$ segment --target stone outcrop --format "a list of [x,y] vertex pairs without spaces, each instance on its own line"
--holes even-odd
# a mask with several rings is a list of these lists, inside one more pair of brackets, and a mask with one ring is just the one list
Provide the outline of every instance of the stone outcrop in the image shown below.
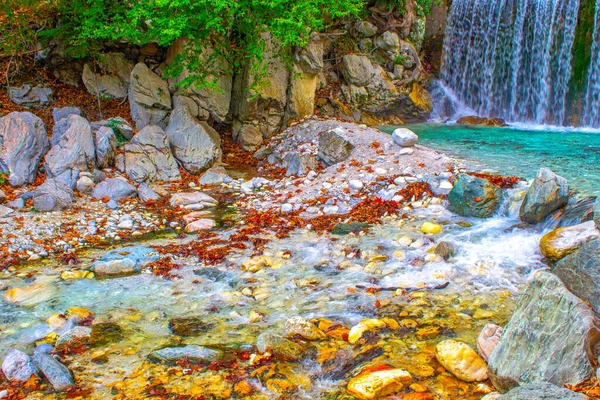
[[126,173],[133,182],[139,183],[149,181],[170,181],[177,180],[181,178],[176,160],[171,152],[166,134],[160,127],[151,125],[144,128],[135,135],[129,143],[122,147],[122,153],[118,154],[116,160],[116,165],[119,170]]
[[123,53],[107,53],[99,56],[96,65],[85,64],[83,68],[82,80],[89,93],[96,96],[114,98],[122,98],[126,97],[130,81],[130,76],[133,69],[133,64],[124,57]]
[[131,111],[131,115],[136,125],[137,129],[141,129],[148,125],[157,125],[165,129],[168,115],[172,107],[171,98],[167,82],[153,72],[143,63],[139,63],[132,69],[128,94]]
[[10,93],[10,97],[13,102],[19,105],[24,106],[44,106],[49,102],[52,95],[52,90],[47,87],[33,87],[28,84],[26,84],[21,87],[15,88],[11,88]]
[[34,181],[39,162],[50,146],[45,128],[41,119],[34,115],[28,112],[14,112],[0,118],[0,169],[5,172],[9,173],[8,181],[13,186],[20,186]]
[[315,94],[319,85],[319,73],[323,72],[324,64],[323,60],[324,44],[318,35],[312,35],[311,40],[305,48],[296,52],[294,60],[293,68],[290,75],[290,79],[287,97],[287,105],[285,119],[286,123],[291,120],[300,119],[312,115],[315,108]]
[[33,198],[35,209],[42,212],[55,211],[59,211],[67,208],[71,206],[74,200],[74,194],[72,188],[63,182],[53,179],[47,179],[44,183],[33,191]]
[[511,319],[504,328],[501,339],[490,355],[488,362],[490,378],[497,389],[504,392],[516,386],[528,383],[549,382],[559,386],[567,384],[576,384],[595,376],[595,363],[593,351],[594,347],[600,339],[600,322],[593,311],[584,302],[568,291],[559,278],[548,272],[538,271],[520,296]]
[[448,209],[456,214],[467,217],[487,218],[492,216],[499,207],[502,197],[502,189],[487,180],[469,175],[461,174],[458,178],[452,190],[448,196],[449,205]]
[[96,164],[99,169],[107,168],[113,166],[115,161],[117,145],[117,140],[114,132],[110,127],[102,126],[94,131],[95,142]]
[[499,118],[490,118],[474,116],[467,116],[459,118],[456,122],[457,124],[470,125],[490,126],[495,127],[503,127],[507,125],[503,119]]
[[568,201],[568,184],[565,178],[557,175],[547,168],[541,168],[537,176],[533,181],[524,199],[519,212],[520,219],[526,222],[533,223],[538,223],[542,221],[554,211],[565,206]]
[[210,125],[203,121],[199,121],[190,115],[189,111],[183,107],[179,107],[172,112],[166,132],[174,156],[185,170],[192,174],[198,174],[211,166],[221,158],[222,152],[220,147],[221,143],[219,135]]

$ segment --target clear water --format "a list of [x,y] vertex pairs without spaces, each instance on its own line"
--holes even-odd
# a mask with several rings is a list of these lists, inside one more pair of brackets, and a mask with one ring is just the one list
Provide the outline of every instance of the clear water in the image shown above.
[[[504,175],[515,175],[529,180],[533,178],[541,167],[547,167],[568,179],[571,188],[588,195],[600,195],[600,130],[570,130],[553,128],[545,126],[527,129],[514,127],[504,128],[469,126],[450,124],[421,124],[408,127],[419,135],[421,144],[446,152],[466,160],[465,167],[473,170],[492,169]],[[393,131],[393,127],[382,128],[389,132]]]

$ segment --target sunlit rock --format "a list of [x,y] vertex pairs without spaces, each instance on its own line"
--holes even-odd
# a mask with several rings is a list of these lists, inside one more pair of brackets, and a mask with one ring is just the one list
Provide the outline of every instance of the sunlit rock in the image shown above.
[[436,357],[440,364],[459,379],[468,382],[483,381],[487,379],[487,368],[484,360],[471,347],[464,343],[453,340],[446,340],[439,343],[436,347]]

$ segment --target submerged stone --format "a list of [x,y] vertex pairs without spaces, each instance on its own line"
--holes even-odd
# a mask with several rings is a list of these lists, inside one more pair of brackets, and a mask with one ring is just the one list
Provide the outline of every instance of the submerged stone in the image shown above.
[[141,270],[145,265],[158,260],[159,256],[157,252],[152,248],[143,246],[131,246],[116,249],[108,252],[101,257],[101,259],[92,264],[92,268],[99,277],[116,277],[129,275],[141,272]]
[[121,341],[124,336],[122,329],[118,324],[110,322],[105,322],[92,325],[92,328],[88,342],[91,346],[100,346]]
[[559,387],[553,384],[545,382],[540,382],[532,384],[528,384],[514,388],[502,396],[498,397],[498,400],[567,400],[585,400],[590,398],[582,393],[577,393],[565,388]]
[[283,360],[292,361],[296,361],[300,359],[304,351],[304,347],[298,343],[295,342],[278,335],[268,332],[262,332],[257,339],[256,346],[260,353],[271,352],[276,357]]
[[7,303],[23,306],[31,306],[48,300],[53,297],[58,291],[55,286],[47,284],[35,284],[20,288],[14,288],[7,291],[5,295],[5,299]]
[[168,364],[174,364],[178,361],[185,360],[193,364],[205,364],[217,361],[222,358],[223,354],[222,351],[198,345],[186,345],[188,346],[176,347],[168,347],[152,351],[149,356],[152,361],[161,362]]
[[352,222],[348,223],[337,223],[332,230],[330,234],[339,235],[346,235],[350,233],[357,233],[368,229],[372,226],[366,223],[358,222]]
[[488,378],[487,368],[484,360],[478,355],[476,351],[466,344],[455,340],[446,340],[439,343],[436,347],[435,355],[440,364],[456,377],[466,382],[481,382]]
[[326,339],[327,337],[324,332],[319,329],[310,321],[304,318],[299,316],[295,316],[287,320],[285,324],[285,328],[286,336],[290,337],[299,336],[307,340],[319,340]]
[[412,376],[406,371],[402,369],[389,369],[379,371],[362,373],[350,380],[347,387],[349,393],[361,399],[369,400],[372,399],[377,399],[400,392],[403,388],[409,385],[413,382]]
[[75,383],[71,371],[64,365],[41,349],[39,347],[34,353],[33,360],[35,364],[57,392],[58,391],[64,391],[75,385]]
[[66,350],[69,348],[73,348],[82,346],[87,344],[92,332],[92,328],[81,326],[77,326],[72,328],[60,336],[57,340],[55,344],[55,349],[58,351]]
[[202,318],[198,317],[186,317],[182,318],[172,318],[169,322],[169,328],[172,333],[179,336],[198,336],[203,333],[209,330],[213,325],[212,323],[205,322]]

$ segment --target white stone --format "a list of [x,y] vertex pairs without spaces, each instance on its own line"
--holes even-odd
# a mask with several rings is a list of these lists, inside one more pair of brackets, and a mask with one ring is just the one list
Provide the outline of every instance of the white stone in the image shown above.
[[117,225],[117,228],[123,230],[129,230],[133,228],[133,220],[129,219],[125,219]]
[[453,184],[451,182],[447,181],[444,181],[440,183],[439,186],[440,189],[451,189],[453,188]]
[[414,150],[410,148],[403,148],[396,154],[401,155],[412,155],[414,152]]
[[348,183],[350,188],[356,190],[362,190],[364,186],[363,182],[359,180],[350,180]]
[[405,128],[396,128],[392,134],[393,140],[399,145],[403,147],[411,147],[416,144],[418,140],[418,136],[414,132],[409,129]]
[[281,211],[284,212],[290,212],[294,209],[293,208],[292,204],[286,203],[281,206]]

